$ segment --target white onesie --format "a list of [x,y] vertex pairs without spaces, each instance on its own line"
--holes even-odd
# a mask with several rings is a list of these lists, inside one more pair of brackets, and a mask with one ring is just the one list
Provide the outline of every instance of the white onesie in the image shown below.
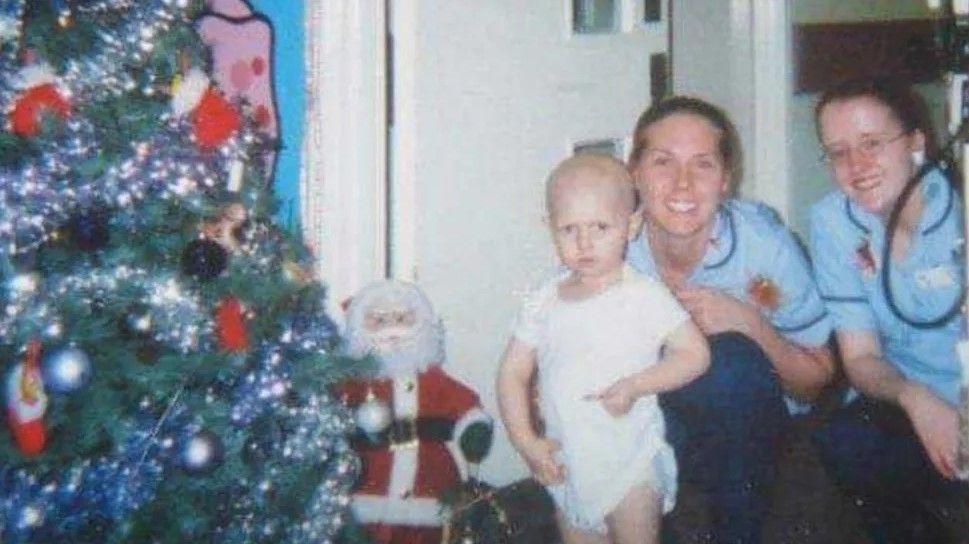
[[605,516],[615,509],[633,486],[645,483],[662,496],[664,513],[673,509],[676,492],[676,463],[672,449],[665,439],[665,422],[655,394],[640,398],[625,416],[612,417],[599,402],[582,397],[603,390],[617,380],[656,363],[664,338],[689,317],[665,286],[638,273],[626,265],[620,281],[592,297],[578,301],[561,300],[558,293],[559,284],[568,276],[567,272],[549,280],[527,297],[515,324],[514,335],[522,342],[535,348],[537,356],[540,406],[548,437],[562,443],[559,458],[567,470],[564,483],[547,488],[570,524],[586,530],[605,532]]

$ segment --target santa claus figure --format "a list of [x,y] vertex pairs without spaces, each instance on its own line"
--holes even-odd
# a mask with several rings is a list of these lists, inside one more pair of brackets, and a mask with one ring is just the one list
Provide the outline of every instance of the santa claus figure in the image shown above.
[[379,363],[379,374],[373,379],[342,383],[337,390],[354,411],[359,431],[353,442],[363,462],[363,471],[354,493],[352,509],[375,543],[437,544],[441,542],[443,516],[438,498],[441,492],[467,479],[467,464],[480,462],[490,448],[492,435],[492,420],[482,411],[476,393],[447,374],[441,366],[444,358],[442,329],[427,298],[415,285],[396,281],[381,281],[369,285],[354,297],[348,308],[346,335],[349,355],[357,357],[373,356]]

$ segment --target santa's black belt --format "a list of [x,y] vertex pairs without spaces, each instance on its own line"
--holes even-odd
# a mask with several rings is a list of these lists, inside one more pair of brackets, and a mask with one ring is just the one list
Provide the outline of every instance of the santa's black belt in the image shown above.
[[351,439],[351,444],[356,450],[379,449],[390,447],[401,447],[416,446],[419,441],[432,441],[445,442],[452,439],[454,428],[454,421],[446,418],[424,417],[417,418],[403,418],[394,420],[385,431],[372,435],[368,435],[358,430]]

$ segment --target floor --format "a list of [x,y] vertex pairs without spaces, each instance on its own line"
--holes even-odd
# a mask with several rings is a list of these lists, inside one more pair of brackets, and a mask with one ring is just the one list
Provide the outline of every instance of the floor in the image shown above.
[[[788,443],[779,460],[778,480],[773,493],[772,508],[763,532],[763,544],[870,544],[850,506],[834,486],[817,459],[809,441],[811,421],[802,421],[795,425],[790,434]],[[710,544],[714,542],[708,531],[703,505],[697,494],[688,489],[682,489],[679,495],[677,508],[666,520],[676,538],[676,544]]]

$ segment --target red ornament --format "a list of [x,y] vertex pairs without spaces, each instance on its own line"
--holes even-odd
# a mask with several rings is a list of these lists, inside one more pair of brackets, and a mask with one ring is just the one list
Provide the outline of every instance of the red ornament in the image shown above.
[[224,97],[213,88],[208,88],[204,93],[198,105],[191,114],[194,130],[194,135],[200,148],[204,150],[211,150],[222,144],[234,133],[239,129],[241,122],[240,115],[232,105],[226,101]]
[[249,343],[244,319],[242,305],[236,297],[228,297],[218,304],[215,311],[216,321],[216,331],[220,346],[227,351],[243,351],[249,347]]
[[47,83],[26,89],[15,101],[10,117],[13,133],[23,137],[31,137],[39,133],[41,116],[44,112],[52,112],[58,115],[61,119],[65,119],[70,115],[71,103],[64,97],[53,83]]
[[43,451],[46,444],[46,430],[43,419],[47,406],[47,399],[44,389],[39,364],[40,342],[34,339],[28,346],[23,362],[14,368],[7,381],[7,406],[8,422],[18,448],[26,456],[36,455]]

